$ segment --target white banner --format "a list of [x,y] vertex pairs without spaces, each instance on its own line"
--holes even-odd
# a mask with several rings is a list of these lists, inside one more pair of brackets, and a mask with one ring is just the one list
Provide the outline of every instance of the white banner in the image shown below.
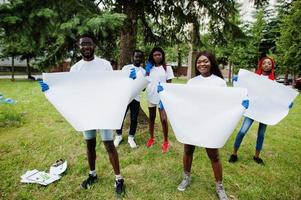
[[294,100],[297,96],[298,92],[291,88],[282,84],[276,82],[268,79],[268,78],[240,68],[238,75],[238,80],[234,83],[234,87],[248,88],[249,107],[246,111],[244,115],[259,122],[269,125],[274,125],[281,121],[289,112],[289,106]]
[[141,73],[137,73],[137,78],[134,80],[129,78],[129,72],[117,71],[97,71],[93,72],[74,72],[52,73],[43,73],[43,81],[48,84],[50,89],[45,92],[46,97],[70,124],[78,131],[82,131],[94,129],[119,129],[121,126],[127,106],[138,93],[147,86],[148,82]]
[[235,128],[242,116],[245,109],[242,105],[243,100],[247,99],[247,90],[242,88],[212,87],[194,85],[172,84],[162,84],[164,90],[159,94],[176,137],[179,142],[192,145],[210,148],[222,148]]

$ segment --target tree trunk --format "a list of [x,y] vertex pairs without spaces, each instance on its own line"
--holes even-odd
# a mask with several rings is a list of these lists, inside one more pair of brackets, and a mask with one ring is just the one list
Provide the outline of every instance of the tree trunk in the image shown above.
[[15,81],[14,74],[15,76],[14,62],[14,56],[12,56],[11,69],[12,74],[11,81]]
[[228,75],[228,82],[231,83],[232,81],[232,67],[231,62],[229,62],[229,66]]
[[30,60],[27,56],[26,61],[27,67],[27,71],[28,79],[34,80],[35,79],[31,74],[30,64]]
[[198,53],[199,52],[197,52],[200,45],[199,27],[199,23],[197,22],[195,22],[191,24],[190,31],[191,36],[190,49],[188,60],[188,70],[187,75],[188,79],[193,78],[195,75],[195,60]]
[[118,69],[122,68],[125,64],[129,64],[131,61],[132,52],[135,50],[136,44],[137,27],[138,9],[134,0],[130,0],[132,1],[124,1],[122,6],[122,13],[126,14],[127,18],[124,25],[121,30],[120,45],[120,54],[118,62]]
[[177,44],[177,62],[178,60],[177,67],[177,79],[180,75],[180,70],[182,66],[182,54],[179,44]]
[[288,79],[288,72],[287,67],[284,72],[284,85],[288,85],[289,84]]

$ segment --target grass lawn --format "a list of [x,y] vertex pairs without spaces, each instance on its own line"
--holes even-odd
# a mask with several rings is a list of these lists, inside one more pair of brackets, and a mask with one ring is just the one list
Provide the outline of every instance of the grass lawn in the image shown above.
[[[99,178],[98,184],[88,190],[83,190],[78,186],[86,177],[88,173],[88,166],[85,151],[85,143],[81,135],[74,130],[45,98],[37,83],[25,80],[17,80],[13,83],[9,80],[0,80],[0,90],[5,96],[18,100],[16,105],[0,105],[0,199],[115,199],[113,186],[114,174],[103,146],[98,139],[96,168]],[[224,172],[224,183],[229,199],[255,200],[260,199],[282,200],[291,199],[301,199],[301,101],[300,94],[295,102],[294,106],[287,117],[278,124],[267,128],[262,157],[267,164],[263,166],[259,165],[252,160],[255,146],[258,123],[254,123],[246,136],[239,152],[239,163],[231,164],[227,161],[232,151],[233,142],[241,122],[224,147],[220,151]],[[178,192],[177,187],[182,177],[182,161],[183,145],[176,141],[171,129],[170,134],[171,149],[167,154],[161,154],[162,130],[157,115],[156,142],[155,147],[148,150],[145,146],[148,136],[147,128],[138,128],[136,140],[140,148],[133,150],[124,142],[118,149],[122,173],[125,179],[127,193],[125,199],[133,200],[210,199],[217,199],[212,169],[204,149],[196,148],[192,170],[192,185],[184,192]],[[46,187],[35,184],[20,184],[20,176],[28,170],[36,169],[47,171],[52,163],[59,158],[67,159],[68,167],[66,174],[58,181]],[[147,106],[144,97],[142,103],[143,109],[147,112]],[[178,80],[175,82],[185,82],[185,80]],[[124,136],[128,135],[124,130]]]

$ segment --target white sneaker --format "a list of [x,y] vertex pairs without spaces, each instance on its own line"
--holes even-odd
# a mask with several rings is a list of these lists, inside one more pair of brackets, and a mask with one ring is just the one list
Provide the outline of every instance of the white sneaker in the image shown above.
[[122,135],[117,135],[115,136],[114,145],[116,147],[118,147],[121,142],[123,139],[122,140]]
[[216,186],[216,191],[218,196],[220,200],[228,200],[227,195],[226,194],[222,183],[218,183],[217,181]]
[[177,189],[182,192],[186,190],[186,188],[190,185],[191,181],[191,176],[185,175],[184,176],[184,177],[181,183],[179,184]]
[[134,139],[134,136],[129,135],[128,138],[128,142],[131,148],[137,148],[137,145]]

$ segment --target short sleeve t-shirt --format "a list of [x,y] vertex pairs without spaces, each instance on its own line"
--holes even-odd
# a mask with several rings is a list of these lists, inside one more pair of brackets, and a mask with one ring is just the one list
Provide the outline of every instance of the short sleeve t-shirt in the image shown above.
[[153,66],[148,77],[148,79],[150,82],[147,87],[146,92],[147,90],[147,98],[150,103],[155,104],[159,104],[160,100],[159,95],[157,92],[157,88],[159,84],[159,82],[164,83],[166,83],[167,80],[170,80],[174,78],[174,74],[172,69],[171,66],[166,66],[166,71],[162,65],[160,66]]
[[76,63],[71,67],[70,72],[90,71],[112,71],[113,69],[109,61],[100,58],[95,56],[93,60],[90,61],[86,61],[82,59]]
[[[140,70],[145,77],[145,75],[146,73],[144,68],[135,66],[136,65],[130,64],[129,65],[125,65],[122,69],[122,71],[128,71],[128,73],[131,69],[135,69],[136,71],[137,74]],[[135,100],[140,102],[141,97],[139,93],[134,99],[135,99]]]
[[217,86],[226,87],[227,85],[226,86],[226,81],[223,79],[213,74],[212,75],[208,77],[204,77],[201,75],[199,75],[191,79],[186,83],[188,84],[197,85],[201,84],[199,85],[213,86]]

